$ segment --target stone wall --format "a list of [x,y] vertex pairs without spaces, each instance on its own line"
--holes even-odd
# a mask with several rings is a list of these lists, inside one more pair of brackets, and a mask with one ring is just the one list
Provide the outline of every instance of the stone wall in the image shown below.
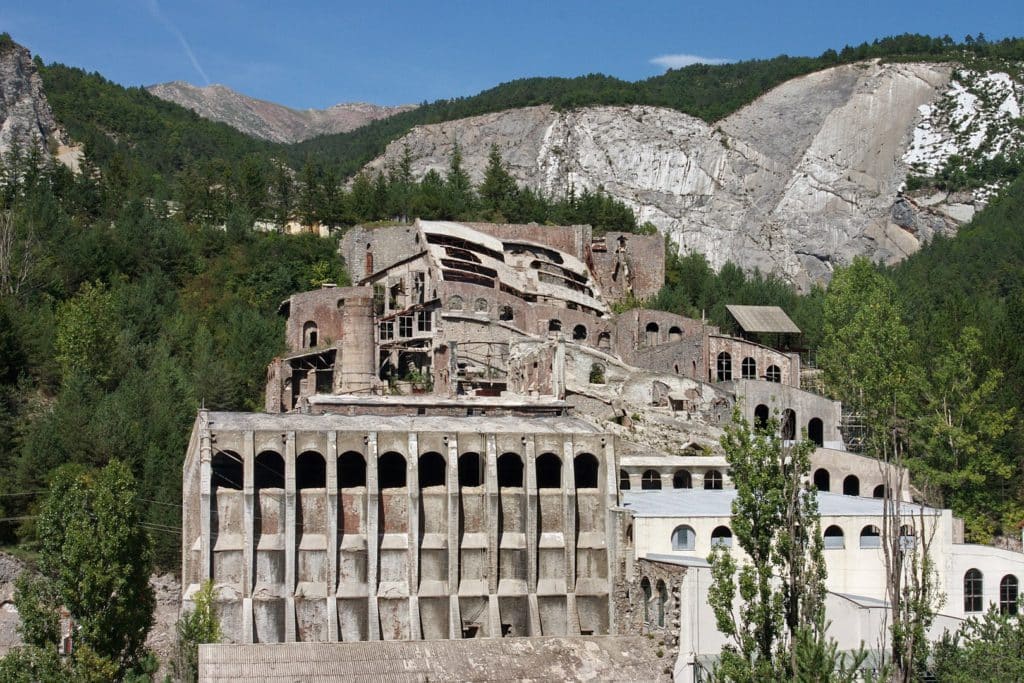
[[417,228],[413,225],[402,225],[382,227],[372,227],[357,225],[348,229],[341,240],[339,248],[353,283],[357,283],[371,274],[378,272],[412,255],[422,248],[417,242]]
[[642,300],[656,295],[664,283],[665,260],[665,239],[659,234],[645,236],[630,233],[610,232],[593,240],[590,246],[590,264],[604,296],[610,302],[622,301],[631,298]]

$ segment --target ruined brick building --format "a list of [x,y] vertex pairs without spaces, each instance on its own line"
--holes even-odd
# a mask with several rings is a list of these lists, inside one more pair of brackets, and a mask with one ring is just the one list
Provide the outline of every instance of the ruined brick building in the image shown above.
[[[729,306],[738,333],[732,336],[700,320],[637,308],[615,313],[615,304],[656,294],[665,275],[662,237],[614,233],[595,238],[587,226],[498,225],[418,221],[414,226],[351,230],[341,245],[356,285],[296,293],[282,304],[288,352],[268,367],[265,414],[199,412],[183,470],[183,581],[186,606],[203,580],[214,581],[225,641],[237,643],[332,642],[632,634],[644,629],[661,630],[678,648],[677,672],[693,667],[698,648],[703,560],[711,544],[732,542],[728,527],[729,473],[717,442],[737,403],[750,423],[779,416],[784,441],[806,436],[816,442],[813,481],[824,494],[822,510],[871,523],[884,476],[877,463],[846,451],[840,404],[803,387],[800,355],[758,343],[762,335],[799,340],[799,329],[776,307]],[[850,552],[831,555],[830,580],[838,590],[883,596],[870,576],[856,574],[865,557]],[[962,531],[937,510],[953,548]],[[1003,573],[1015,559],[992,558]]]

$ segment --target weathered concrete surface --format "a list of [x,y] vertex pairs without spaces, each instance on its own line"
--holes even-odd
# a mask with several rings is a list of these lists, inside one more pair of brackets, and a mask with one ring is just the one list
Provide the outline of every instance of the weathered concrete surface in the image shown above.
[[444,173],[454,140],[458,140],[466,168],[477,183],[482,177],[491,143],[498,145],[515,179],[549,193],[600,188],[634,208],[641,221],[651,221],[687,252],[702,252],[716,268],[730,260],[746,268],[781,274],[802,286],[828,279],[834,266],[862,253],[876,260],[895,262],[916,250],[933,232],[950,232],[956,222],[933,221],[934,230],[907,228],[907,219],[893,220],[892,210],[909,168],[903,158],[921,115],[918,108],[941,97],[951,76],[947,65],[862,63],[842,66],[790,80],[714,126],[673,110],[647,106],[583,108],[562,113],[545,106],[506,111],[413,129],[368,166],[376,171],[396,161],[408,144],[417,177],[432,169]]
[[671,678],[663,671],[672,664],[668,657],[658,659],[647,639],[639,636],[606,636],[567,638],[482,638],[466,640],[358,643],[304,643],[245,645],[204,645],[200,647],[200,681],[210,683],[241,680],[282,681],[497,681],[518,680],[541,681],[657,681]]

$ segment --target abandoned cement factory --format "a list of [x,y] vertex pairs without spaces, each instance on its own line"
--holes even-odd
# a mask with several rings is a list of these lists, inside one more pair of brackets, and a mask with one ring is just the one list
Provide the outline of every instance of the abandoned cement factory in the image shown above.
[[[341,248],[355,285],[296,293],[281,305],[288,351],[269,365],[264,413],[199,412],[183,472],[183,610],[206,579],[213,581],[224,644],[202,647],[206,678],[259,677],[269,666],[296,674],[315,660],[318,672],[386,674],[392,658],[423,662],[425,677],[438,662],[469,678],[488,665],[505,677],[571,677],[581,666],[598,678],[695,678],[724,644],[705,596],[711,575],[706,558],[713,545],[732,546],[730,507],[734,492],[718,440],[736,405],[752,424],[778,416],[785,442],[805,435],[816,443],[811,474],[818,489],[828,577],[828,617],[841,649],[879,641],[887,613],[880,533],[886,472],[876,460],[856,454],[857,431],[837,402],[816,393],[816,369],[801,367],[800,330],[776,307],[730,306],[734,334],[680,315],[635,308],[616,314],[617,304],[654,296],[665,278],[663,237],[616,233],[594,236],[589,227],[416,222],[413,226],[351,229]],[[963,543],[963,525],[946,510],[913,506],[931,534],[945,605],[933,629],[941,630],[994,604],[1016,614],[1024,553]],[[646,632],[671,645],[665,659],[644,658]],[[909,485],[899,495],[910,505]]]

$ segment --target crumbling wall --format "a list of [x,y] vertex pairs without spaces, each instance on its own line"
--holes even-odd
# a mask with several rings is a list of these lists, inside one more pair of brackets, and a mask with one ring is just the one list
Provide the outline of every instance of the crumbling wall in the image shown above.
[[503,241],[526,241],[550,247],[569,254],[586,263],[591,240],[592,228],[588,225],[554,226],[548,225],[528,224],[465,223],[465,225]]
[[780,384],[795,387],[800,387],[800,359],[798,354],[783,352],[763,345],[737,338],[714,334],[708,336],[708,356],[707,361],[708,381],[718,382],[718,356],[722,353],[728,353],[731,370],[731,377],[727,377],[725,381],[743,379],[743,360],[751,357],[756,365],[755,376],[748,379],[766,380],[766,371],[771,365],[780,369]]
[[622,301],[631,298],[642,300],[656,295],[663,285],[665,269],[665,240],[660,234],[645,235],[617,232],[610,232],[591,241],[590,252],[592,270],[604,296],[610,302]]
[[348,229],[342,238],[339,247],[352,281],[357,283],[372,274],[380,271],[416,253],[420,247],[417,242],[417,228],[413,225],[401,225],[382,227],[371,227],[363,225],[357,225]]

